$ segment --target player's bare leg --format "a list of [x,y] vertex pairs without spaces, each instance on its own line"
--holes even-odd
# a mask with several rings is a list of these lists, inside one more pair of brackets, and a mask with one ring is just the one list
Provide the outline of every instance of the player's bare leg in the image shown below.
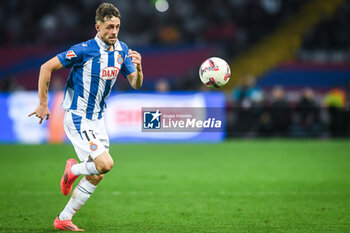
[[97,175],[85,176],[88,181],[92,184],[96,186],[98,185],[103,178],[104,176],[104,174],[100,174],[102,175]]
[[93,160],[89,160],[78,164],[74,164],[71,168],[72,173],[77,176],[82,175],[93,175],[104,174],[111,170],[114,164],[114,162],[112,158],[108,152],[104,151],[103,153],[99,155]]
[[94,161],[97,171],[98,169],[99,174],[104,174],[111,170],[113,168],[114,164],[114,162],[112,158],[108,152],[106,150],[105,152],[98,156]]
[[[94,160],[78,164],[74,164],[71,168],[72,173],[76,176],[85,175],[78,184],[73,191],[70,199],[64,209],[55,220],[54,225],[56,229],[75,231],[81,230],[71,222],[73,215],[84,205],[96,188],[98,184],[103,178],[104,174],[111,170],[114,164],[113,159],[106,150]],[[97,172],[100,174],[86,174],[91,170],[97,170],[92,172]],[[94,169],[89,169],[94,166]]]
[[71,222],[72,217],[81,206],[87,201],[99,182],[103,179],[103,174],[97,175],[86,176],[82,179],[73,192],[70,200],[65,208],[55,220],[54,223],[55,228],[58,229],[68,231],[83,231],[83,229],[80,229],[75,225]]

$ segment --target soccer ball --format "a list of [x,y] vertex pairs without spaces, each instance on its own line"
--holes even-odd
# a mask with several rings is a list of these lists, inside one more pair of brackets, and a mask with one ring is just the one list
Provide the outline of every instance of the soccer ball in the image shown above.
[[227,84],[230,78],[231,73],[230,68],[226,61],[220,58],[216,57],[212,57],[210,58],[209,58],[201,64],[199,71],[199,75],[202,82],[208,87],[219,88]]

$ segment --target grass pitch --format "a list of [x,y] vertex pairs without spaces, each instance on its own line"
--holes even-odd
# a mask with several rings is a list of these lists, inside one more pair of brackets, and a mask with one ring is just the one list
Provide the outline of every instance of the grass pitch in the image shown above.
[[[328,141],[312,140],[300,141],[268,140],[246,141],[239,140],[216,144],[184,144],[112,145],[110,151],[117,165],[106,176],[90,199],[74,217],[74,223],[88,232],[104,233],[119,232],[181,232],[342,232],[350,232],[350,140]],[[0,159],[1,178],[0,183],[0,232],[57,232],[53,227],[53,221],[69,199],[60,193],[59,183],[67,159],[74,156],[73,146],[68,145],[2,145]]]

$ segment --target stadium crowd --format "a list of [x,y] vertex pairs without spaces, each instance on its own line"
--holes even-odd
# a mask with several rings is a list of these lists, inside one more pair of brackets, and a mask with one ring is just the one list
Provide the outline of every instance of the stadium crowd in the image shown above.
[[306,33],[303,39],[303,43],[298,56],[300,60],[312,60],[320,62],[325,61],[339,62],[350,61],[350,31],[348,30],[348,26],[350,23],[350,0],[345,0],[341,7],[337,11],[334,16],[335,17],[330,18],[322,17],[322,20],[314,27]]
[[[119,39],[127,42],[129,46],[146,49],[153,46],[164,47],[183,45],[215,45],[219,50],[215,54],[228,61],[235,57],[247,48],[293,15],[305,0],[212,0],[203,2],[198,0],[169,0],[169,9],[164,12],[157,11],[155,7],[157,0],[130,0],[126,1],[110,0],[120,9],[122,16],[122,24]],[[35,48],[48,47],[55,47],[58,51],[66,46],[94,37],[95,33],[93,17],[85,17],[89,15],[94,15],[96,7],[103,1],[87,0],[79,0],[75,1],[61,0],[52,5],[49,1],[32,0],[0,1],[0,48],[31,47]],[[197,66],[185,76],[164,81],[170,82],[169,90],[195,90],[199,85],[193,77],[197,76]],[[28,85],[23,86],[16,75],[11,74],[0,77],[1,91],[26,90]],[[150,85],[145,85],[146,88],[152,86],[156,88],[157,83]],[[185,57],[181,59],[189,59]]]
[[[120,35],[120,39],[133,46],[166,46],[192,44],[217,44],[221,49],[220,56],[229,61],[291,17],[306,0],[210,0],[205,2],[198,0],[168,0],[170,7],[166,12],[158,12],[155,7],[156,0],[131,0],[125,1],[109,0],[120,9],[122,16],[122,25]],[[308,135],[319,136],[340,136],[349,135],[349,117],[344,109],[349,108],[350,84],[345,88],[335,88],[323,93],[306,87],[302,90],[287,90],[279,86],[269,90],[257,88],[254,78],[248,77],[228,95],[228,132],[232,137],[237,134],[248,136],[262,135],[267,136],[281,135],[302,136]],[[61,0],[54,4],[48,1],[31,0],[0,1],[0,47],[33,46],[62,46],[86,40],[95,35],[94,18],[85,16],[95,14],[95,10],[102,1],[88,0]],[[350,22],[350,1],[346,0],[334,18],[323,20],[305,35],[298,57],[303,60],[323,60],[340,61],[349,60],[350,36],[347,26]],[[198,80],[192,78],[198,76],[197,68],[184,77],[172,80],[160,79],[154,83],[154,90],[160,92],[176,90],[192,90],[196,88],[207,90],[204,85],[198,86]],[[21,86],[17,84],[12,75],[0,78],[2,91],[21,90]],[[64,83],[52,83],[52,90],[62,90]]]
[[350,136],[350,103],[349,99],[350,93],[350,81],[345,89],[335,87],[324,93],[306,87],[301,90],[286,90],[280,86],[276,86],[270,90],[256,87],[254,78],[247,76],[241,86],[236,87],[228,98],[228,103],[227,107],[228,111],[228,136],[244,136],[248,137],[265,136],[317,137],[343,137]]
[[[241,47],[257,40],[288,18],[305,0],[290,0],[286,1],[278,0],[212,0],[203,2],[199,0],[168,0],[170,7],[166,12],[158,12],[155,7],[156,0],[131,0],[125,1],[109,0],[118,7],[122,14],[123,22],[127,27],[121,27],[120,37],[131,45],[150,45],[188,43],[203,43],[208,42],[232,44],[232,41],[236,41],[236,49]],[[95,35],[94,24],[94,18],[85,16],[95,14],[94,10],[103,1],[87,0],[79,0],[75,1],[61,0],[52,5],[49,1],[32,0],[13,0],[0,2],[0,31],[3,36],[0,39],[0,45],[48,45],[54,45],[70,44],[86,40]]]
[[[248,137],[261,136],[324,137],[339,137],[350,136],[350,82],[345,86],[338,86],[330,87],[326,90],[319,90],[306,87],[302,89],[295,90],[278,86],[271,89],[261,89],[255,85],[256,80],[252,77],[247,76],[240,86],[236,87],[228,98],[229,102],[228,107],[228,134],[232,136],[244,136]],[[350,46],[350,31],[346,29],[350,22],[350,0],[345,0],[341,7],[336,11],[334,17],[329,18],[323,17],[319,23],[305,34],[297,59],[304,61],[344,64],[350,60],[349,52]]]

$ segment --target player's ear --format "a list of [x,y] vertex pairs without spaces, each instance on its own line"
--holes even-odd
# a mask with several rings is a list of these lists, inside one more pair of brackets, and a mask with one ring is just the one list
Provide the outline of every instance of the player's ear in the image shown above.
[[100,30],[100,25],[97,23],[96,22],[95,27],[98,33]]

